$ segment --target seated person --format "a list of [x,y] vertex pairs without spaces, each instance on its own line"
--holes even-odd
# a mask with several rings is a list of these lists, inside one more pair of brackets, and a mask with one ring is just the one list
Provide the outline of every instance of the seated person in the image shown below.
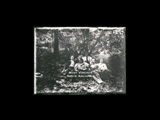
[[94,75],[93,76],[94,80],[98,82],[99,83],[103,83],[102,79],[101,79],[99,74],[98,71],[98,64],[95,64],[95,59],[92,59],[90,67],[91,70]]
[[92,57],[88,56],[88,60],[86,56],[84,56],[81,58],[85,61],[90,64],[90,63],[92,59]]
[[95,62],[95,59],[92,59],[90,63],[90,70],[94,71],[97,70],[98,70],[98,66]]
[[82,70],[86,70],[84,71],[88,70],[89,66],[89,64],[88,64],[86,59],[84,59],[82,65]]
[[73,72],[75,63],[74,61],[74,57],[73,54],[70,58],[70,61],[69,70],[72,70]]
[[88,70],[89,65],[85,60],[81,59],[79,59],[78,63],[76,63],[74,68],[76,72],[77,71],[84,71]]
[[98,65],[98,71],[101,72],[106,71],[104,70],[109,71],[105,63],[103,63],[103,59],[100,59],[100,63],[96,64]]
[[100,76],[103,80],[109,80],[110,74],[108,71],[110,71],[107,67],[105,63],[103,63],[103,59],[100,59],[100,63],[96,64],[98,65],[98,69]]
[[75,59],[75,63],[80,63],[78,62],[82,61],[82,55],[80,55]]
[[66,72],[67,70],[72,71],[74,70],[74,64],[75,66],[74,57],[75,56],[71,55],[70,60],[71,61],[68,61],[64,68],[62,72]]

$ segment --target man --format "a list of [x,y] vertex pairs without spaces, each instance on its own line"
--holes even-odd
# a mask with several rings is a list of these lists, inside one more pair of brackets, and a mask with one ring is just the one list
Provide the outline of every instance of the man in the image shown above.
[[67,71],[70,70],[68,71],[73,71],[74,69],[75,62],[74,61],[74,56],[72,55],[71,54],[70,61],[68,61],[65,65],[64,70],[63,68],[62,73]]

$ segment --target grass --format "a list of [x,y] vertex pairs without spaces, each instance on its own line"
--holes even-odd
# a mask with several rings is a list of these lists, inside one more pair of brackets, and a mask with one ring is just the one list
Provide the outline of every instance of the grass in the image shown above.
[[[76,81],[73,82],[70,78],[70,80],[63,79],[55,80],[37,79],[37,93],[50,93],[67,94],[65,93],[72,94],[104,94],[113,92],[117,92],[117,91],[116,87],[112,87],[109,85],[112,85],[108,82],[102,83],[104,84],[99,84],[92,79],[80,80],[80,79]],[[123,92],[122,90],[119,92]]]

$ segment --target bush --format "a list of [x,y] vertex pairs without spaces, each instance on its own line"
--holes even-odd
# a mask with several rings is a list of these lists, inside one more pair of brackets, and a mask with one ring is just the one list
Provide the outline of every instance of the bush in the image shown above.
[[124,61],[122,55],[112,55],[111,57],[110,55],[109,62],[109,66],[108,66],[111,72],[112,77],[113,76],[110,80],[111,81],[113,86],[117,86],[121,81],[122,83],[125,74],[124,73],[124,69],[125,71],[124,66]]

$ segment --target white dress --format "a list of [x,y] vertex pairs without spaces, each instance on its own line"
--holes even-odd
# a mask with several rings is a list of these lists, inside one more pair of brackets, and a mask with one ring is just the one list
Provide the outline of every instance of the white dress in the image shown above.
[[74,69],[75,67],[75,71],[79,70],[77,69],[82,70],[87,70],[87,68],[89,65],[89,64],[85,62],[83,63],[76,63]]
[[73,60],[71,60],[71,63],[69,67],[74,67],[75,64]]
[[107,64],[101,63],[98,64],[98,69],[100,70],[104,70],[102,71],[107,70],[108,70],[107,66],[105,65]]

